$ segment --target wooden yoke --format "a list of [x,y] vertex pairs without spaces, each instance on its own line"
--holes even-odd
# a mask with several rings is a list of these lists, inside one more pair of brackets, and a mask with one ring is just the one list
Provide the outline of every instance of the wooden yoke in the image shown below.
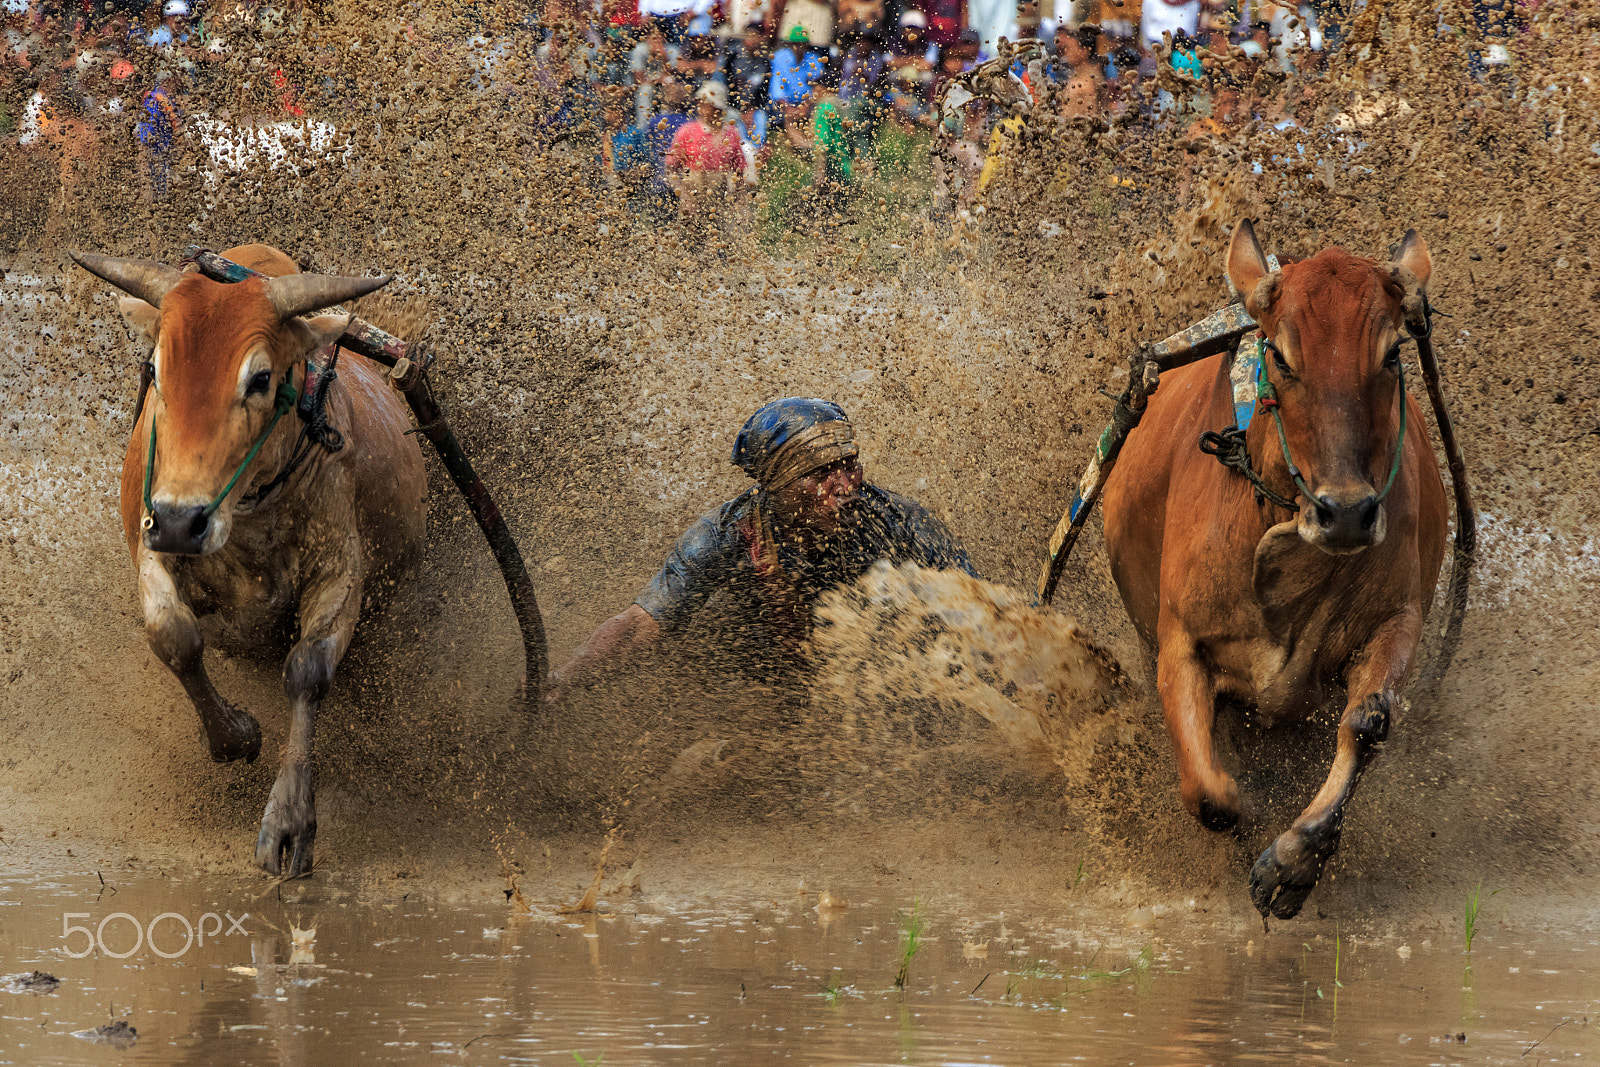
[[1113,469],[1124,441],[1142,417],[1148,399],[1158,386],[1160,371],[1175,369],[1219,353],[1233,350],[1245,334],[1257,326],[1240,302],[1214,312],[1197,323],[1157,343],[1139,348],[1129,359],[1129,386],[1117,400],[1112,422],[1103,431],[1089,465],[1080,480],[1078,490],[1050,538],[1047,557],[1040,574],[1037,591],[1040,602],[1049,605],[1066,562]]

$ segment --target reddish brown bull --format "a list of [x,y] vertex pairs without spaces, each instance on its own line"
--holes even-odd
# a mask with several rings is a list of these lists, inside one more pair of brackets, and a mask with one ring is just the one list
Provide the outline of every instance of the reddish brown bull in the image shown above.
[[1260,912],[1288,919],[1298,913],[1338,845],[1345,809],[1376,745],[1385,739],[1419,640],[1442,562],[1448,519],[1442,482],[1420,411],[1402,387],[1400,350],[1407,322],[1425,323],[1423,290],[1432,268],[1425,242],[1409,231],[1393,263],[1356,258],[1338,247],[1270,272],[1249,220],[1237,226],[1227,253],[1227,273],[1266,337],[1264,403],[1277,402],[1283,439],[1269,410],[1252,419],[1246,437],[1249,460],[1268,492],[1261,496],[1251,482],[1196,447],[1197,436],[1235,422],[1226,358],[1219,355],[1164,374],[1140,425],[1127,440],[1105,496],[1104,527],[1112,570],[1126,608],[1145,640],[1154,643],[1158,691],[1178,761],[1182,804],[1204,825],[1216,831],[1234,826],[1242,813],[1237,783],[1220,765],[1212,740],[1214,709],[1219,696],[1253,704],[1267,721],[1318,709],[1342,687],[1347,697],[1331,772],[1309,805],[1257,860],[1251,873],[1251,894]]
[[197,615],[216,615],[223,642],[252,647],[274,632],[296,634],[283,673],[292,713],[290,732],[257,838],[256,863],[270,872],[297,876],[311,871],[316,827],[312,747],[315,715],[350,642],[368,583],[391,579],[419,556],[425,536],[425,473],[404,403],[376,366],[354,353],[343,353],[325,397],[326,422],[342,436],[342,447],[312,446],[301,463],[291,463],[303,425],[294,402],[306,391],[307,359],[342,332],[349,316],[299,317],[385,285],[386,280],[300,275],[291,260],[274,249],[252,244],[224,255],[272,277],[228,285],[153,262],[74,255],[79,264],[128,293],[121,310],[153,345],[153,378],[127,450],[121,484],[121,514],[128,546],[135,559],[148,644],[181,682],[196,708],[214,761],[255,760],[262,735],[256,719],[221,698],[206,673]]

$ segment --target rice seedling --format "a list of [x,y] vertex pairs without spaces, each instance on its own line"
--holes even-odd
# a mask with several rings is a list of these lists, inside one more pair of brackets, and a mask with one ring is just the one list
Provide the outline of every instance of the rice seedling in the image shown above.
[[836,1005],[840,997],[846,994],[847,989],[838,971],[834,971],[818,983],[822,990],[820,994],[830,1005]]
[[1083,982],[1090,982],[1121,977],[1130,973],[1133,969],[1132,965],[1116,969],[1101,968],[1093,966],[1093,957],[1082,972],[1072,976]]
[[919,949],[927,931],[928,924],[919,901],[914,900],[910,912],[899,915],[901,957],[894,984],[896,988],[903,991],[908,981],[911,964]]
[[1154,943],[1147,943],[1133,962],[1131,968],[1141,973],[1149,970],[1154,962]]
[[1064,977],[1063,973],[1049,960],[1039,959],[1014,972],[1016,978],[1028,980],[1058,980]]
[[1482,897],[1481,892],[1482,886],[1481,882],[1466,895],[1464,921],[1464,932],[1465,952],[1470,954],[1477,931],[1482,904],[1499,893],[1498,889],[1491,892],[1487,898]]

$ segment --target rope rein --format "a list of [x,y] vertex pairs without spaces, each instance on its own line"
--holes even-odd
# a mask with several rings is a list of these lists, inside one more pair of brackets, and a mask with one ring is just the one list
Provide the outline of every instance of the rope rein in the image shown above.
[[[284,415],[298,407],[304,423],[289,461],[275,477],[247,495],[244,502],[257,503],[266,498],[286,481],[319,444],[331,453],[341,450],[345,444],[342,433],[327,422],[326,401],[328,389],[337,378],[336,365],[339,351],[335,348],[328,364],[317,373],[315,382],[305,399],[309,402],[301,405],[301,395],[292,383],[292,370],[277,387],[272,417],[224,488],[201,512],[207,518],[217,511],[262,449]],[[152,528],[154,508],[151,492],[156,446],[155,418],[152,413],[143,484],[144,528]],[[141,413],[145,394],[142,388],[140,403]],[[313,372],[307,362],[308,375]]]
[[[304,423],[288,464],[272,479],[247,495],[245,502],[258,503],[266,498],[286,481],[309,455],[315,446],[320,445],[332,454],[343,449],[344,441],[342,433],[328,423],[325,405],[328,389],[337,378],[336,367],[339,349],[335,348],[326,366],[316,372],[316,380],[308,395],[309,403],[300,405],[300,413]],[[308,375],[312,372],[308,361]]]
[[1200,435],[1199,447],[1201,451],[1216,458],[1224,466],[1245,477],[1254,486],[1257,502],[1267,500],[1279,507],[1292,511],[1298,511],[1295,501],[1278,493],[1269,486],[1253,468],[1247,447],[1245,429],[1236,426],[1220,431],[1205,431]]
[[[1234,425],[1222,431],[1206,431],[1201,434],[1198,445],[1201,451],[1216,458],[1224,466],[1245,477],[1253,485],[1258,504],[1264,500],[1290,511],[1301,510],[1294,500],[1273,490],[1254,468],[1248,452],[1245,429]],[[1256,390],[1257,402],[1272,415],[1286,466],[1296,488],[1308,503],[1314,503],[1315,497],[1292,458],[1281,414],[1281,404],[1275,387],[1267,376],[1264,354],[1268,341],[1264,336],[1257,341],[1256,361],[1257,365]],[[1376,503],[1385,500],[1394,486],[1402,463],[1407,425],[1407,412],[1404,368],[1402,363],[1397,371],[1398,380],[1399,428],[1392,462],[1385,485],[1376,498]],[[1416,340],[1416,336],[1407,336],[1401,342]],[[1428,329],[1420,335],[1425,337],[1432,328],[1429,320]]]

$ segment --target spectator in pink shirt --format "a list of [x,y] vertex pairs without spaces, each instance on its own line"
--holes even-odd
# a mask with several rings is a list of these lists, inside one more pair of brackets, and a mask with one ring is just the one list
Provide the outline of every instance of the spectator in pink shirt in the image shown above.
[[666,158],[666,168],[679,197],[680,211],[685,218],[719,212],[729,193],[739,185],[745,162],[741,142],[735,129],[726,122],[727,102],[726,87],[720,82],[713,81],[705,84],[696,94],[698,103],[696,117],[678,129]]

